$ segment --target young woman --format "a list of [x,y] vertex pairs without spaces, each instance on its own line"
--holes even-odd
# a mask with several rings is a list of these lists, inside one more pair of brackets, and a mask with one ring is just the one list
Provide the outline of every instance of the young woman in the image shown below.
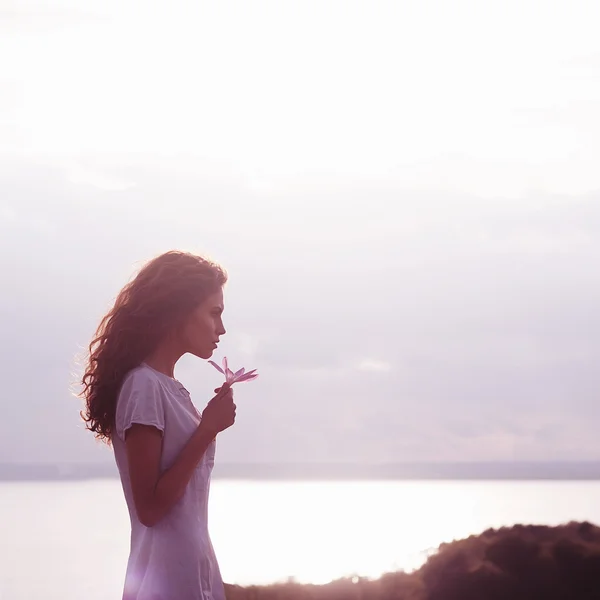
[[85,408],[82,414],[88,428],[99,438],[112,445],[131,519],[131,543],[123,600],[224,600],[224,587],[207,528],[207,511],[210,477],[214,462],[216,435],[234,424],[236,412],[231,386],[224,383],[200,414],[193,405],[188,392],[174,377],[174,366],[183,354],[190,353],[202,359],[210,358],[225,331],[222,320],[224,286],[227,276],[221,267],[199,256],[173,251],[162,255],[149,262],[119,294],[113,307],[102,320],[90,345],[90,353],[82,383]]

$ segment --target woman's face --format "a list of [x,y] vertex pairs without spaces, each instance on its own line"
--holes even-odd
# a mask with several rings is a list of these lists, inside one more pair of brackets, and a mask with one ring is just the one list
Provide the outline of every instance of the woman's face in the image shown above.
[[221,336],[226,333],[222,319],[222,314],[224,310],[223,292],[221,288],[219,291],[211,295],[194,310],[184,325],[182,333],[184,350],[202,359],[209,359],[217,347]]

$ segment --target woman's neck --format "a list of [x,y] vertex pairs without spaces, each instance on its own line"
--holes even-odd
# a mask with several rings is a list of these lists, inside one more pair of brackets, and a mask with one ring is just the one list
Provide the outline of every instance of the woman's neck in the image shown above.
[[168,376],[169,377],[174,378],[174,371],[175,365],[183,354],[177,350],[170,344],[162,344],[153,352],[145,358],[144,362],[153,369]]

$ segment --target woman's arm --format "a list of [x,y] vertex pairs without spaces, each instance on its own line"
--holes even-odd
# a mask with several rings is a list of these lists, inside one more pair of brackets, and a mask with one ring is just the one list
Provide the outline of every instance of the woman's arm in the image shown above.
[[198,463],[217,434],[232,425],[235,420],[235,406],[231,389],[224,386],[209,403],[203,413],[202,421],[171,467],[161,474],[160,469],[160,461],[162,449],[162,432],[151,425],[133,424],[126,433],[127,456],[134,503],[138,518],[144,526],[151,527],[158,523],[182,497]]

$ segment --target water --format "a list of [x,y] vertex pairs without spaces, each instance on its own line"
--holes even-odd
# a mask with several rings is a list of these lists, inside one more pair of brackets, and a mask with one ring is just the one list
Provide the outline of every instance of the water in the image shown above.
[[[495,527],[517,523],[558,524],[572,520],[600,522],[600,482],[294,482],[242,482],[214,480],[211,499],[211,532],[225,581],[242,584],[274,582],[293,577],[301,581],[318,583],[353,574],[375,577],[388,570],[417,568],[426,558],[427,553],[442,543]],[[118,480],[80,482],[0,483],[0,600],[75,599],[98,600],[120,598],[129,544],[129,521]]]

